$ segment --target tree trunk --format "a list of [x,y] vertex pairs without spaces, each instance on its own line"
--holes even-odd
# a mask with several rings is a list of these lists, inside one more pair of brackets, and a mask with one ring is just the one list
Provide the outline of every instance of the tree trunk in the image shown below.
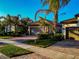
[[15,34],[16,32],[16,23],[15,25]]
[[9,34],[10,36],[11,34],[12,28],[11,27],[11,23],[10,26],[9,31],[10,29]]
[[10,31],[11,33],[11,23],[10,26],[9,30],[10,29],[9,33]]
[[55,14],[54,19],[54,35],[57,31],[57,27],[58,19],[58,10]]

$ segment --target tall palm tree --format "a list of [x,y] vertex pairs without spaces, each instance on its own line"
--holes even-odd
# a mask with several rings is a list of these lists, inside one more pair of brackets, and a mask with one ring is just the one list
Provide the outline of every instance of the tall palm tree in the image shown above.
[[[55,13],[54,14],[54,29],[56,29],[56,25],[58,22],[58,13],[60,8],[65,6],[66,5],[67,5],[70,0],[41,0],[42,5],[44,6],[48,5],[49,6],[48,9],[40,10],[37,11],[35,15],[35,19],[36,19],[36,15],[41,11],[43,11],[47,13],[48,14],[51,12]],[[55,30],[55,32],[56,32],[56,31]]]
[[12,20],[10,15],[8,14],[6,17],[7,26],[10,26],[9,30],[10,29],[11,32],[11,26],[13,21]]
[[20,15],[15,16],[11,16],[8,14],[5,18],[4,16],[0,17],[0,19],[4,19],[5,20],[1,22],[4,24],[2,24],[4,27],[9,25],[10,27],[9,29],[11,30],[11,26],[14,25],[15,25],[15,31],[16,33],[17,24],[19,24],[19,19]]
[[1,15],[0,19],[5,19],[0,23],[2,23],[1,26],[5,28],[5,26],[8,26],[9,24],[10,28],[9,28],[11,31],[11,22],[12,24],[11,16],[8,14],[6,17],[2,16]]
[[26,33],[28,33],[28,26],[33,22],[27,20],[32,20],[28,17],[26,18],[21,20],[21,22],[23,25],[23,31]]
[[20,23],[19,16],[18,14],[17,16],[13,16],[12,19],[12,23],[15,27],[15,34],[17,30],[17,25]]

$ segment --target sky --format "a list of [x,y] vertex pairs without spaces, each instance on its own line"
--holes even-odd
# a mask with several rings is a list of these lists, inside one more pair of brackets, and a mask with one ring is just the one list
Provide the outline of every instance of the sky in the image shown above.
[[[34,20],[34,16],[37,10],[39,9],[43,9],[43,8],[42,4],[41,4],[40,0],[0,0],[0,16],[7,16],[5,15],[9,14],[13,16],[15,16],[19,14],[21,15],[21,18],[29,17],[30,18],[33,20]],[[69,19],[74,17],[74,15],[79,13],[79,6],[78,8],[79,4],[79,0],[71,0],[68,5],[67,5],[59,10],[59,22],[65,20]],[[49,13],[46,17],[48,19],[52,21],[54,17],[54,15],[52,12],[50,15]],[[39,16],[44,17],[45,19],[45,13],[39,13],[37,16],[37,20],[39,20]],[[46,8],[47,8],[47,6],[43,7]]]

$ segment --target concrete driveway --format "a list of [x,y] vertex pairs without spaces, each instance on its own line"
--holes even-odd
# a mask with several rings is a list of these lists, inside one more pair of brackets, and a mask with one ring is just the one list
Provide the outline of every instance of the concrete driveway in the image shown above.
[[62,41],[55,44],[47,48],[49,49],[57,51],[68,54],[75,55],[79,56],[79,41],[70,40],[66,41]]

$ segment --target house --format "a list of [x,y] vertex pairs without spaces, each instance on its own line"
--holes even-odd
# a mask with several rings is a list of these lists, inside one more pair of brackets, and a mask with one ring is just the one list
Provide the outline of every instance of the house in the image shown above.
[[17,28],[18,32],[23,33],[29,34],[28,33],[28,26],[32,23],[33,23],[32,19],[28,18],[25,18],[21,19],[19,24],[17,25],[18,27],[17,26],[18,30]]
[[15,25],[6,25],[5,28],[5,33],[10,32],[15,32]]
[[[35,35],[42,33],[40,34],[48,33],[52,33],[54,29],[53,27],[54,23],[53,22],[41,17],[39,17],[39,20],[30,24],[28,27],[29,36],[30,34]],[[58,26],[59,26],[59,25],[58,24]]]
[[19,17],[15,16],[10,16],[10,19],[7,19],[8,17],[5,18],[10,21],[10,22],[5,25],[5,32],[15,32],[15,30],[17,27],[18,26],[15,27],[15,24],[19,23]]
[[75,38],[73,39],[78,40],[79,34],[79,14],[76,14],[75,17],[67,20],[65,20],[61,22],[62,26],[62,32],[64,36],[65,39],[70,39],[70,37]]
[[[22,30],[26,30],[27,33],[27,27],[30,23],[34,22],[29,18],[18,19],[20,18],[16,16],[10,16],[10,20],[12,21],[11,24],[9,22],[6,26],[5,24],[5,32],[15,32],[16,29],[16,32],[21,32]],[[6,16],[6,18],[7,18],[7,17]]]

